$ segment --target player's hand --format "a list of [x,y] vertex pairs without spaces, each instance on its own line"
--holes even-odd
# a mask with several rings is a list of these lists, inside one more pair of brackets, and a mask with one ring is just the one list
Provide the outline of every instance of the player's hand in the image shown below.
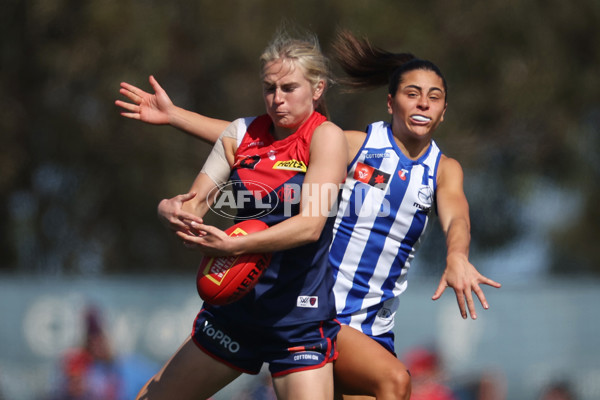
[[239,244],[240,238],[232,238],[223,231],[213,226],[207,225],[200,223],[192,222],[191,226],[197,234],[192,234],[182,231],[177,231],[176,234],[185,241],[196,246],[196,249],[204,255],[213,257],[218,256],[228,256],[238,254],[238,248],[234,245]]
[[125,82],[121,83],[119,92],[130,100],[130,102],[120,100],[116,100],[115,104],[125,110],[121,112],[122,116],[133,119],[140,120],[147,123],[159,125],[162,124],[169,124],[169,112],[175,106],[164,89],[160,86],[154,77],[150,75],[149,81],[155,94],[148,93],[137,87]]
[[191,226],[193,223],[202,224],[203,220],[199,217],[182,209],[184,203],[193,199],[197,194],[191,191],[190,193],[179,195],[169,199],[165,199],[160,202],[158,206],[158,214],[161,221],[168,228],[177,233],[182,231],[188,235],[197,235],[199,232]]
[[470,263],[465,255],[459,254],[450,254],[447,258],[447,265],[437,289],[431,299],[435,300],[439,299],[446,288],[450,287],[454,289],[457,300],[460,313],[463,319],[467,319],[467,309],[473,320],[477,318],[473,293],[477,296],[484,309],[488,309],[489,305],[482,290],[479,285],[484,284],[497,288],[501,288],[501,284],[494,281],[480,274],[474,266]]

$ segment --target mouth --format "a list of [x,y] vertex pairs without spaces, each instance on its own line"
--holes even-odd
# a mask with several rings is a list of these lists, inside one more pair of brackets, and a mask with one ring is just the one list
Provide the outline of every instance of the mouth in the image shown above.
[[287,115],[287,111],[281,110],[279,110],[275,109],[274,111],[273,109],[273,114],[280,117],[283,116]]
[[414,121],[418,122],[419,123],[427,123],[431,121],[431,118],[418,114],[414,114],[416,115],[411,115],[410,118]]

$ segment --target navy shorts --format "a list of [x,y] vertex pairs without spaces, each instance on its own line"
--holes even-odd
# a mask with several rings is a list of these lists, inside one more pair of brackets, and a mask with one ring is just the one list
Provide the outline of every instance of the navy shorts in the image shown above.
[[269,363],[269,370],[273,377],[285,375],[290,373],[319,368],[337,358],[335,339],[340,328],[339,324],[336,320],[308,323],[287,327],[271,327],[265,328],[219,322],[209,310],[203,308],[197,316],[193,327],[192,338],[196,345],[210,356],[239,371],[250,374],[258,374],[264,362]]
[[380,344],[387,350],[395,356],[396,356],[395,349],[394,341],[395,337],[393,332],[391,331],[390,331],[380,335],[374,336],[369,335],[371,338]]

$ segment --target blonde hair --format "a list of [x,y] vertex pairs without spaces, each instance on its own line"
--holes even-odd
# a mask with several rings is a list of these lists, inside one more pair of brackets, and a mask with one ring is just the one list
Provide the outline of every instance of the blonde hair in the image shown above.
[[317,89],[319,82],[324,81],[323,92],[316,105],[316,111],[317,111],[329,118],[328,112],[325,102],[325,93],[327,88],[333,81],[331,75],[329,61],[326,56],[322,53],[318,39],[314,34],[305,33],[302,38],[293,38],[285,30],[280,30],[265,49],[260,57],[261,67],[261,74],[264,73],[266,64],[277,60],[290,61],[295,65],[300,67],[304,76],[311,84],[313,91]]

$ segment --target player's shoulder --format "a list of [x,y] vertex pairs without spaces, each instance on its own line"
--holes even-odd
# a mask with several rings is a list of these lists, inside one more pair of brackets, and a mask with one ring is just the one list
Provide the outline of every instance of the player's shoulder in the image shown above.
[[451,172],[461,172],[462,174],[462,167],[458,160],[455,159],[444,154],[441,154],[439,165],[440,172],[442,170],[447,170]]
[[312,141],[316,144],[321,145],[336,145],[342,143],[346,144],[346,139],[343,132],[339,126],[334,123],[330,121],[325,121],[315,129],[312,137]]
[[440,159],[437,176],[438,188],[442,184],[446,183],[450,184],[450,183],[455,181],[462,182],[463,176],[463,170],[461,164],[455,159],[442,154]]
[[348,157],[350,161],[355,157],[358,152],[362,147],[367,137],[367,133],[363,131],[349,130],[344,131],[345,136],[348,146]]
[[327,134],[343,135],[343,132],[339,126],[331,121],[325,121],[315,128],[315,130],[314,134],[320,134],[318,135]]
[[344,133],[349,143],[358,143],[362,144],[366,138],[368,134],[364,131],[350,130],[344,130]]

